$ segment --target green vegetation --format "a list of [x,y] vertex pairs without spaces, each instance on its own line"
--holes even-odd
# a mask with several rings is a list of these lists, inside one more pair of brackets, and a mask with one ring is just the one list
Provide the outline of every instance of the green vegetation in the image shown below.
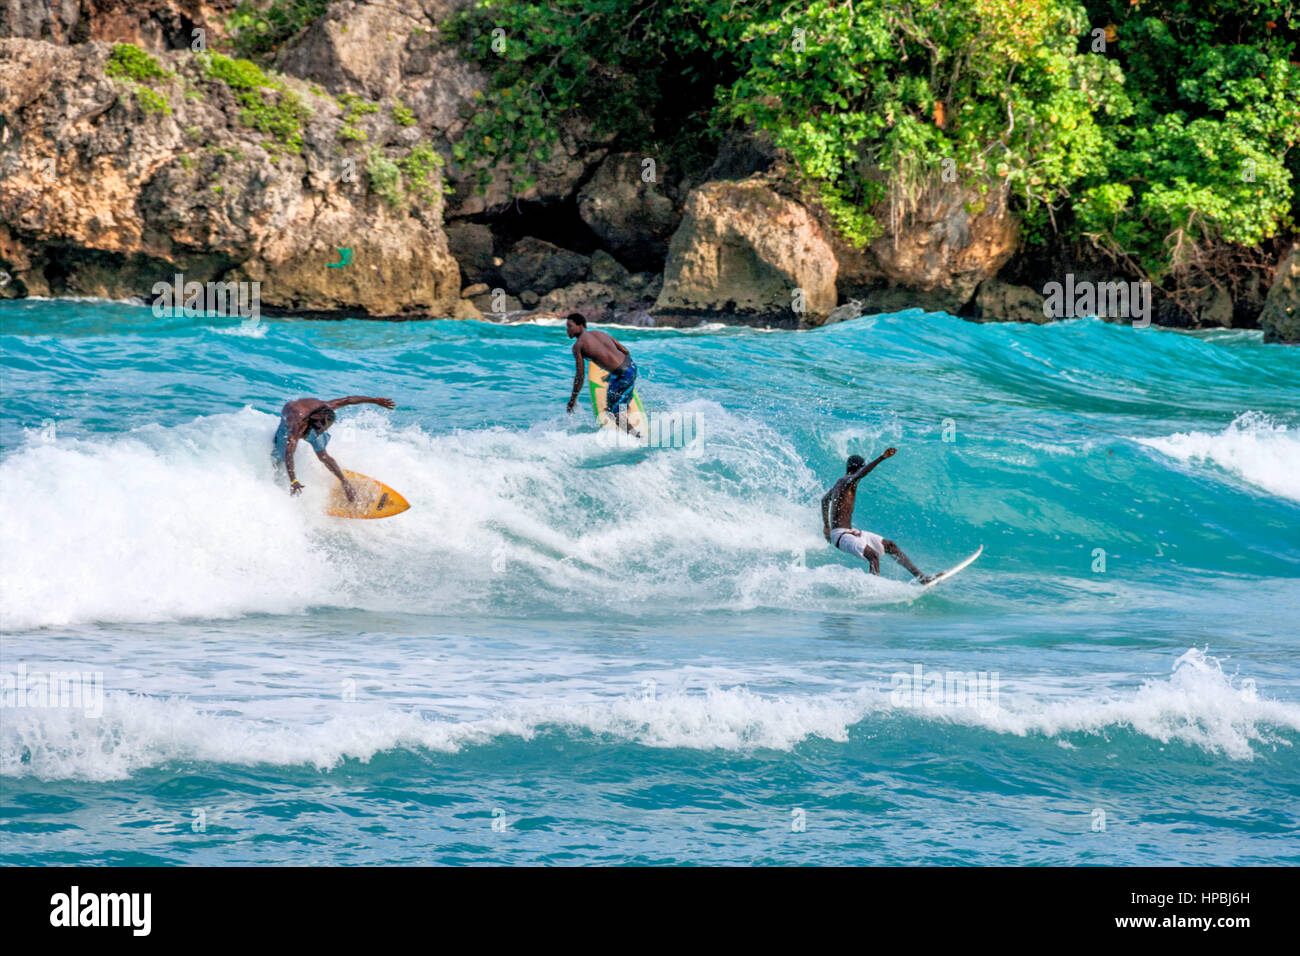
[[491,87],[470,116],[455,159],[480,163],[480,186],[490,182],[494,169],[507,171],[517,192],[532,186],[534,168],[556,148],[561,118],[575,114],[589,121],[596,135],[694,174],[708,166],[725,131],[762,130],[782,152],[786,178],[825,210],[846,240],[861,245],[881,232],[880,214],[907,218],[925,195],[962,185],[971,201],[1000,190],[1023,222],[1026,244],[1089,247],[1135,274],[1176,288],[1242,272],[1257,245],[1295,226],[1300,165],[1300,68],[1292,0],[815,0],[797,5],[784,0],[549,0],[476,0],[443,26],[492,76]]
[[274,51],[285,41],[308,26],[327,11],[329,0],[277,0],[265,10],[260,10],[250,2],[243,0],[226,20],[227,30],[231,33],[235,51],[242,58],[253,59]]
[[169,99],[165,95],[142,85],[153,80],[168,79],[174,75],[171,71],[164,69],[154,57],[139,47],[129,43],[116,43],[112,48],[105,70],[105,75],[128,83],[141,107],[146,113],[171,115],[172,111]]
[[378,105],[368,102],[356,94],[345,93],[336,98],[336,102],[344,110],[343,124],[337,135],[339,140],[345,142],[365,142],[369,140],[366,133],[355,125],[362,116],[377,113],[380,109]]
[[112,48],[105,70],[107,76],[144,83],[156,79],[165,79],[171,76],[171,72],[164,69],[154,57],[139,47],[128,43],[116,43]]
[[377,148],[371,148],[367,154],[366,168],[371,190],[394,209],[408,200],[408,194],[423,203],[434,204],[439,200],[444,190],[442,181],[443,159],[429,143],[419,143],[405,156],[395,161],[389,159]]
[[171,115],[172,111],[169,100],[162,94],[143,86],[136,86],[134,92],[142,108],[146,113]]
[[404,157],[398,161],[398,166],[410,181],[411,192],[422,201],[431,204],[437,201],[442,192],[442,173],[445,162],[429,143],[419,143]]
[[417,120],[414,114],[403,102],[400,98],[395,98],[392,108],[392,115],[394,120],[399,126],[408,127],[416,124]]
[[1107,165],[1103,173],[1085,178],[1072,206],[1077,231],[1136,272],[1161,280],[1167,276],[1217,281],[1240,274],[1246,262],[1262,258],[1252,249],[1294,226],[1300,210],[1297,182],[1300,172],[1300,68],[1294,4],[1272,0],[1158,0],[1130,8],[1126,0],[1089,3],[1095,22],[1118,24],[1113,57],[1122,68],[1130,106],[1120,122],[1105,125]]
[[396,163],[389,159],[377,148],[371,148],[367,154],[366,170],[371,190],[389,205],[395,208],[402,203],[404,195],[401,172]]
[[367,101],[358,95],[351,93],[344,93],[336,98],[336,102],[345,110],[344,121],[351,124],[356,121],[362,116],[377,113],[380,109],[378,105]]
[[312,113],[295,91],[286,88],[282,82],[267,75],[252,61],[232,59],[221,54],[197,53],[205,74],[210,81],[225,83],[241,106],[240,119],[244,124],[272,137],[271,151],[276,154],[282,149],[299,153],[302,148],[302,127]]

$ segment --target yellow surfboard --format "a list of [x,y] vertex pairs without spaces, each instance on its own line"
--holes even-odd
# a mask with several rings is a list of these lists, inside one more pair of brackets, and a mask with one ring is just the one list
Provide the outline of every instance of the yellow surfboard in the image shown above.
[[[608,373],[601,367],[588,359],[587,364],[587,375],[594,414],[601,427],[617,427],[617,423],[606,414],[606,400]],[[638,431],[642,431],[642,425],[645,420],[645,411],[640,399],[635,390],[627,407],[627,416],[629,425]]]
[[345,470],[343,472],[353,489],[356,497],[355,503],[350,503],[343,491],[341,484],[335,484],[331,490],[326,509],[328,515],[346,518],[369,519],[389,517],[408,510],[410,505],[402,495],[383,483],[358,473]]

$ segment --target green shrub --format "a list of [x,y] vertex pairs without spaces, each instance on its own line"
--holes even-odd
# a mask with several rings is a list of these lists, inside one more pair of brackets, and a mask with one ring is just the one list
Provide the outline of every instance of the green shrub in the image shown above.
[[392,207],[398,207],[412,198],[428,204],[436,204],[445,191],[442,178],[444,161],[429,143],[419,143],[406,155],[395,161],[390,159],[379,148],[371,148],[367,153],[366,169],[370,182],[371,191]]
[[404,157],[397,161],[397,165],[410,181],[411,192],[419,199],[430,204],[434,203],[442,196],[442,173],[445,162],[429,143],[419,143]]
[[328,8],[329,0],[277,0],[264,11],[247,0],[243,0],[225,20],[237,55],[249,59],[269,53],[324,14]]
[[171,71],[165,70],[152,55],[132,44],[118,43],[113,46],[105,68],[105,75],[127,82],[145,113],[171,115],[172,111],[168,97],[142,84],[155,80],[167,79],[174,75]]
[[344,93],[337,97],[336,101],[344,111],[344,120],[349,123],[354,122],[363,116],[376,113],[381,109],[378,105],[369,102],[354,93]]
[[220,54],[199,54],[204,71],[209,80],[223,83],[231,89],[241,106],[240,119],[244,124],[272,137],[278,146],[272,146],[272,152],[283,148],[300,153],[302,146],[302,129],[311,112],[295,91],[286,88],[282,82],[265,74],[257,65],[247,60],[235,60]]
[[154,57],[136,45],[125,43],[116,43],[112,48],[105,70],[105,75],[116,78],[131,80],[141,83],[156,79],[164,79],[170,77],[173,73],[164,69]]
[[1295,226],[1300,152],[1300,44],[1290,0],[889,0],[745,0],[548,0],[476,0],[440,25],[491,77],[489,88],[473,105],[455,160],[476,166],[480,189],[503,172],[517,192],[527,188],[558,142],[560,119],[572,115],[588,121],[593,136],[697,175],[707,168],[727,130],[766,132],[787,162],[782,171],[827,212],[845,240],[861,245],[882,231],[873,214],[887,198],[891,215],[907,217],[927,194],[959,184],[974,194],[1004,190],[1030,244],[1091,242],[1143,276],[1183,283],[1229,258]]
[[388,158],[378,148],[371,148],[367,154],[366,170],[371,190],[389,205],[395,208],[402,204],[404,197],[401,172],[397,164]]
[[399,98],[395,98],[392,108],[392,115],[394,120],[399,126],[408,127],[416,124],[417,120],[414,114]]
[[163,95],[146,87],[137,85],[132,89],[145,113],[170,115],[172,111],[168,98]]
[[335,100],[344,111],[343,124],[337,135],[339,140],[345,142],[366,142],[369,138],[365,132],[354,125],[365,115],[373,114],[379,111],[379,106],[369,102],[352,93],[344,93]]
[[1221,0],[1211,9],[1196,0],[1149,0],[1136,8],[1116,2],[1090,2],[1095,22],[1116,23],[1116,43],[1110,54],[1123,69],[1131,111],[1118,122],[1107,124],[1108,162],[1104,172],[1083,178],[1073,204],[1074,232],[1155,281],[1172,280],[1172,287],[1230,280],[1242,261],[1261,258],[1249,251],[1296,224],[1296,177],[1300,172],[1295,146],[1300,143],[1300,63],[1296,63],[1296,32],[1282,28],[1286,4],[1264,0]]

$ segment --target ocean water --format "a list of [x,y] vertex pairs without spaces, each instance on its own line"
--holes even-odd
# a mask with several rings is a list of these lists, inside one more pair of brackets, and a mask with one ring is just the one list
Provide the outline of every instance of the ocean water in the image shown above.
[[[636,356],[650,413],[688,429],[678,447],[620,448],[564,408],[573,371],[568,341],[558,324],[394,323],[163,317],[123,303],[63,300],[0,303],[3,390],[0,414],[0,861],[9,864],[1300,864],[1300,350],[1261,345],[1258,333],[1137,330],[1088,319],[1030,328],[906,311],[804,333],[744,329],[614,330]],[[392,396],[396,411],[364,406],[341,410],[329,449],[343,466],[384,479],[413,502],[410,512],[381,522],[334,520],[320,511],[330,478],[308,450],[298,456],[307,491],[295,500],[274,480],[267,455],[279,407],[290,397]],[[950,566],[982,544],[984,555],[956,578],[921,594],[888,558],[879,578],[822,540],[817,503],[851,452],[873,457],[892,444],[900,451],[862,482],[856,524],[894,539],[927,572]],[[43,693],[51,673],[78,675],[53,695]]]

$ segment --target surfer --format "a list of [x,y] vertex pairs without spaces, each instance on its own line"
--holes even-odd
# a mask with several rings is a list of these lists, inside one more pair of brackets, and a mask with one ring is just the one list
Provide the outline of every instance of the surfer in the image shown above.
[[868,562],[872,574],[879,574],[879,559],[882,554],[889,554],[909,571],[922,585],[934,579],[930,576],[925,576],[892,541],[870,532],[853,529],[852,524],[858,482],[885,459],[896,454],[898,449],[891,447],[869,464],[860,455],[850,455],[846,463],[846,474],[837,481],[822,499],[821,504],[825,538],[834,546],[841,550],[862,558]]
[[642,437],[628,421],[628,407],[633,397],[637,368],[625,346],[603,331],[587,329],[587,319],[580,313],[575,312],[567,315],[566,330],[569,337],[577,340],[572,348],[576,364],[576,372],[571,397],[567,405],[567,413],[572,413],[585,376],[585,359],[589,359],[608,373],[606,397],[606,411],[624,430],[638,438]]
[[350,396],[329,401],[308,397],[290,401],[282,408],[280,422],[273,441],[272,461],[278,473],[281,467],[286,468],[290,483],[290,493],[296,497],[304,486],[296,478],[294,467],[294,452],[299,441],[306,440],[316,452],[318,458],[339,480],[349,502],[355,502],[355,494],[337,462],[325,450],[329,440],[328,430],[336,420],[335,409],[351,405],[370,403],[389,409],[395,408],[395,404],[391,399],[360,396]]

